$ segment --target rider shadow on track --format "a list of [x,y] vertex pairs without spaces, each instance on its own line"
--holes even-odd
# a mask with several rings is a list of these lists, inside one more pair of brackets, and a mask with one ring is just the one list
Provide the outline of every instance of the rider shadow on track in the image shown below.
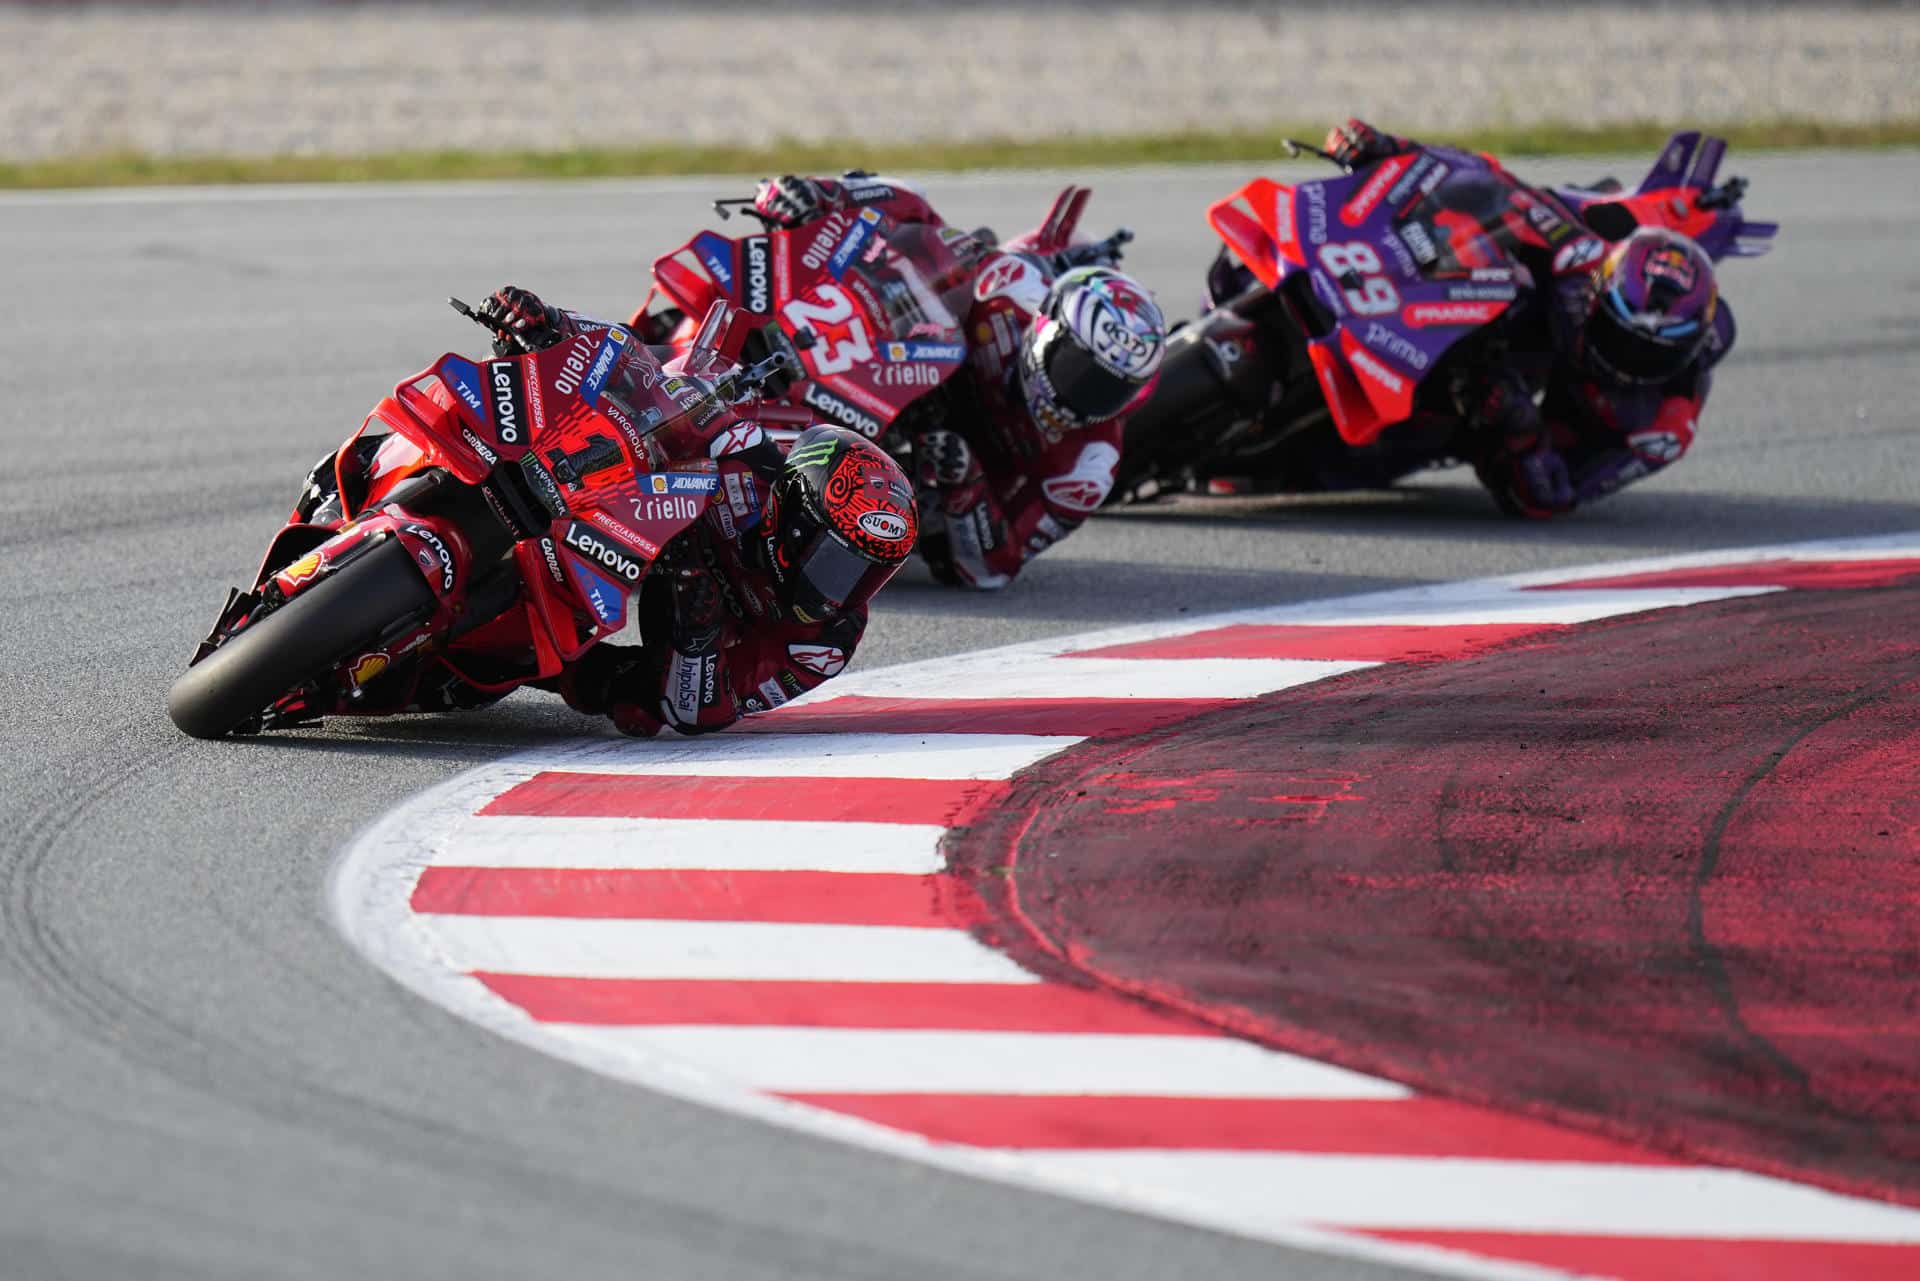
[[566,707],[557,696],[522,689],[491,706],[461,711],[408,714],[369,718],[329,717],[321,724],[259,734],[245,740],[248,745],[337,754],[349,758],[393,757],[411,764],[434,760],[455,770],[490,763],[507,751],[568,743],[608,729],[605,719],[586,717]]
[[[939,584],[910,564],[872,605],[876,627],[893,614],[952,620],[979,620],[983,622],[1054,621],[1084,623],[1090,628],[1186,613],[1200,614],[1255,607],[1310,595],[1347,595],[1408,585],[1407,578],[1322,572],[1318,569],[1244,568],[1169,562],[1150,563],[1081,559],[1059,555],[1033,562],[1013,585],[998,592],[966,591]],[[998,635],[981,640],[982,645],[1003,643],[1020,637]]]
[[1099,520],[1135,523],[1164,520],[1180,525],[1231,529],[1270,526],[1300,533],[1531,543],[1545,548],[1703,550],[1724,546],[1758,546],[1817,538],[1857,537],[1908,531],[1920,526],[1920,508],[1910,503],[1827,496],[1748,495],[1655,488],[1620,494],[1551,522],[1516,520],[1500,514],[1480,489],[1464,485],[1415,485],[1392,490],[1351,492],[1335,495],[1280,495],[1237,498],[1190,498],[1102,511]]

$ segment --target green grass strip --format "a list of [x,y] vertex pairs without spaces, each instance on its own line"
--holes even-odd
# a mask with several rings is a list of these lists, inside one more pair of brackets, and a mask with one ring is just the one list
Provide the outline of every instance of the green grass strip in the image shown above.
[[[205,184],[510,179],[568,179],[703,174],[759,175],[784,172],[835,172],[854,165],[882,172],[1095,167],[1177,163],[1263,163],[1279,157],[1285,137],[1318,142],[1324,127],[1300,126],[1241,132],[1196,132],[1124,137],[1067,137],[1037,141],[989,140],[942,143],[781,143],[765,146],[674,146],[587,148],[560,152],[447,150],[369,155],[173,156],[118,153],[0,164],[0,190]],[[1672,132],[1667,125],[1644,123],[1594,127],[1547,123],[1434,134],[1429,138],[1510,156],[1652,151]],[[1737,148],[1863,148],[1920,145],[1920,118],[1861,125],[1794,120],[1710,127]]]

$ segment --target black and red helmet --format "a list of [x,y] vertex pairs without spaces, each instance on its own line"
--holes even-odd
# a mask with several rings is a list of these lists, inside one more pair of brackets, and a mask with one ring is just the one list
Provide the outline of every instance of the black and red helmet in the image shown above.
[[917,514],[911,487],[898,465],[871,440],[841,427],[815,426],[802,433],[790,447],[769,508],[766,528],[769,562],[784,613],[800,622],[822,622],[866,603],[895,573],[911,551],[917,538]]

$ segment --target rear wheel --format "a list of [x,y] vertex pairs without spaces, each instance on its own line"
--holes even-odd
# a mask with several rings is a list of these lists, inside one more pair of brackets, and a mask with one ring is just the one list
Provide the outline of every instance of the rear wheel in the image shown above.
[[233,731],[294,689],[324,673],[378,637],[396,621],[431,607],[436,599],[404,546],[395,540],[360,557],[232,637],[177,679],[168,692],[169,718],[181,731],[198,738],[219,738]]

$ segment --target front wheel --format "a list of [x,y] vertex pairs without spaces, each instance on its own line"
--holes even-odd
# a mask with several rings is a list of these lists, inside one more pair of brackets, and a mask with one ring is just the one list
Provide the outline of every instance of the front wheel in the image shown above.
[[1178,486],[1191,469],[1209,460],[1232,426],[1256,416],[1270,391],[1273,376],[1265,361],[1230,338],[1221,345],[1235,354],[1236,364],[1226,365],[1214,342],[1245,324],[1223,310],[1206,316],[1174,333],[1169,340],[1157,382],[1148,400],[1126,417],[1121,462],[1107,503],[1126,502],[1151,483],[1161,488]]
[[198,738],[219,738],[233,731],[299,686],[318,677],[378,637],[396,621],[432,607],[436,599],[405,547],[396,540],[365,554],[228,639],[172,683],[167,699],[168,716],[181,731]]

